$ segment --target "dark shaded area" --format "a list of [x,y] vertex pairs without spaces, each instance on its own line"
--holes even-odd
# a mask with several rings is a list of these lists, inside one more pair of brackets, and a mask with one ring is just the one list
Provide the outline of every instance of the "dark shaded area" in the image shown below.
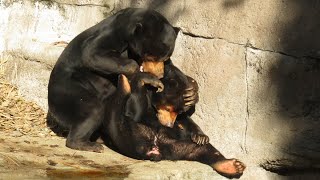
[[311,57],[318,58],[319,61],[320,55],[320,23],[319,19],[320,15],[320,0],[310,0],[306,1],[294,0],[291,0],[283,2],[283,11],[287,11],[291,15],[295,17],[289,21],[286,26],[283,30],[281,37],[280,36],[281,41],[280,42],[284,52],[298,56]]
[[47,177],[51,179],[100,179],[104,179],[121,180],[127,178],[130,173],[130,172],[126,166],[118,165],[116,166],[102,167],[101,168],[99,164],[98,167],[94,167],[94,168],[98,168],[100,169],[84,170],[63,169],[47,168],[46,171]]
[[263,166],[260,166],[263,168],[271,172],[276,173],[283,176],[290,176],[302,174],[312,174],[316,175],[320,177],[320,174],[319,169],[311,167],[295,167],[283,165],[282,165],[278,167],[273,167],[269,169]]
[[296,158],[291,159],[289,164],[287,161],[279,161],[275,164],[268,162],[260,165],[270,171],[285,175],[291,175],[297,173],[303,174],[313,172],[320,172],[320,93],[320,20],[320,0],[314,0],[304,1],[298,0],[283,1],[282,9],[284,13],[294,15],[293,19],[285,24],[284,28],[280,34],[281,51],[290,56],[283,55],[273,67],[270,76],[277,87],[280,105],[278,113],[283,117],[278,120],[287,120],[286,124],[293,128],[292,132],[287,132],[292,134],[289,141],[283,146],[285,152]]
[[264,163],[260,164],[260,168],[261,167],[268,171],[276,173],[283,176],[291,176],[305,174],[311,174],[316,175],[320,177],[320,170],[315,167],[309,166],[302,163],[303,164],[297,164],[296,162],[285,159],[281,159],[283,160],[278,160],[268,161]]
[[245,0],[225,0],[223,3],[223,7],[226,8],[232,8],[240,6],[244,4]]
[[[187,2],[187,0],[178,0],[175,2],[180,2],[180,6],[174,7],[170,6],[173,4],[178,4],[170,0],[130,0],[129,5],[129,7],[141,7],[153,9],[159,12],[163,15],[169,20],[171,24],[173,24],[187,12],[186,6]],[[170,12],[170,14],[168,13],[166,12]]]

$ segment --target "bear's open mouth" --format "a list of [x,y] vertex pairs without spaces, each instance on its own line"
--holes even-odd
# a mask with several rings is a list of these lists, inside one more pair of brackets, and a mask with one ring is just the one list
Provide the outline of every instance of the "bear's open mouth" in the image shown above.
[[160,155],[160,151],[158,146],[157,145],[158,138],[156,134],[154,137],[153,145],[151,149],[151,150],[146,153],[147,156],[156,155]]
[[158,147],[157,146],[153,146],[151,150],[147,152],[147,156],[156,155],[160,155],[160,152]]

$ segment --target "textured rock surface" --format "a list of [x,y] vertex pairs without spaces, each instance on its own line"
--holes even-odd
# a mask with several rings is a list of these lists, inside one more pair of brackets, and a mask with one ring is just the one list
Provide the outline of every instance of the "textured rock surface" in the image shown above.
[[10,56],[6,55],[5,58],[10,59],[6,64],[6,69],[7,75],[11,82],[12,83],[19,87],[19,92],[30,100],[35,101],[39,105],[46,110],[47,106],[47,91],[48,79],[50,75],[51,70],[52,70],[51,66],[33,61],[28,61],[18,56]]
[[[276,172],[295,171],[299,175],[287,177],[289,179],[303,177],[320,177],[313,171],[319,171],[320,147],[319,121],[320,115],[320,84],[319,80],[320,68],[320,39],[319,34],[320,2],[316,0],[304,1],[295,0],[289,1],[215,0],[177,0],[173,1],[161,0],[115,0],[101,1],[83,0],[21,1],[0,0],[0,52],[9,60],[7,74],[8,78],[18,85],[22,94],[38,103],[46,109],[46,88],[51,68],[62,51],[64,45],[80,32],[120,9],[127,7],[147,7],[156,9],[166,16],[174,25],[181,28],[173,58],[175,64],[198,81],[200,88],[200,100],[193,118],[210,137],[212,144],[228,157],[236,157],[243,160],[248,165],[248,169],[242,179],[288,179],[281,176],[277,176],[263,170],[259,165]],[[194,177],[191,171],[190,174],[172,175],[176,179]],[[159,169],[167,169],[160,162]],[[144,173],[136,171],[137,177]],[[147,165],[143,168],[154,168]]]
[[207,134],[211,137],[211,142],[223,153],[229,156],[235,156],[240,158],[245,152],[245,136],[247,109],[246,104],[246,74],[245,47],[229,43],[225,40],[213,39],[208,40],[200,38],[194,38],[180,34],[176,44],[175,52],[172,58],[175,63],[186,73],[195,78],[199,85],[199,90],[200,98],[199,103],[196,107],[196,113],[193,117]]
[[[285,55],[257,50],[249,49],[247,55],[248,67],[248,103],[249,111],[248,136],[250,140],[249,146],[250,153],[258,155],[263,155],[267,159],[283,159],[287,155],[292,155],[305,158],[302,163],[307,167],[312,166],[319,166],[318,160],[320,156],[320,136],[319,129],[320,125],[319,118],[319,112],[320,82],[319,78],[320,72],[319,65],[319,61],[314,59],[302,58],[299,59]],[[281,157],[273,151],[277,150],[285,156]],[[270,148],[270,151],[265,151],[263,146]],[[257,139],[264,143],[258,146]],[[301,162],[295,165],[300,166]]]
[[111,12],[111,5],[106,4],[105,6],[90,5],[89,1],[81,1],[76,4],[69,3],[68,1],[58,1],[61,3],[57,3],[54,1],[21,1],[9,3],[11,1],[2,0],[0,8],[1,12],[0,22],[2,39],[1,40],[0,51],[9,51],[18,52],[26,58],[43,62],[47,64],[54,64],[57,56],[61,53],[61,49],[57,43],[63,41],[68,42],[76,36],[80,32],[97,23]]
[[298,0],[286,1],[266,1],[260,0],[256,1],[248,0],[217,0],[213,1],[207,0],[180,0],[170,1],[164,0],[160,1],[156,0],[119,0],[116,4],[116,9],[120,9],[124,7],[148,7],[157,9],[161,12],[176,25],[182,28],[185,32],[208,38],[220,38],[225,39],[230,42],[241,44],[245,44],[249,42],[255,47],[262,49],[291,53],[301,56],[306,55],[320,56],[319,48],[320,44],[319,40],[315,41],[315,39],[320,39],[319,30],[319,24],[316,20],[320,15],[320,3],[318,0],[302,1]]

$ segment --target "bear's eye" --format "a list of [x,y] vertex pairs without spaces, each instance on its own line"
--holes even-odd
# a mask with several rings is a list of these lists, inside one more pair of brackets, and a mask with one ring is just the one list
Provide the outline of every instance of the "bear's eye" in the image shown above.
[[165,106],[164,109],[169,112],[173,112],[173,107],[169,105],[167,106]]

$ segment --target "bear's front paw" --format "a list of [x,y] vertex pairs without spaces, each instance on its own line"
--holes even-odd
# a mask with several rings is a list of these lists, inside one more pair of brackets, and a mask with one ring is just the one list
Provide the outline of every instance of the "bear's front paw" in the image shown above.
[[202,133],[193,133],[191,136],[192,141],[197,144],[200,145],[204,145],[209,143],[209,137],[206,135]]
[[149,73],[139,73],[138,78],[140,78],[139,82],[139,86],[149,85],[154,87],[157,88],[157,92],[162,92],[164,90],[164,86],[162,82],[155,76]]

